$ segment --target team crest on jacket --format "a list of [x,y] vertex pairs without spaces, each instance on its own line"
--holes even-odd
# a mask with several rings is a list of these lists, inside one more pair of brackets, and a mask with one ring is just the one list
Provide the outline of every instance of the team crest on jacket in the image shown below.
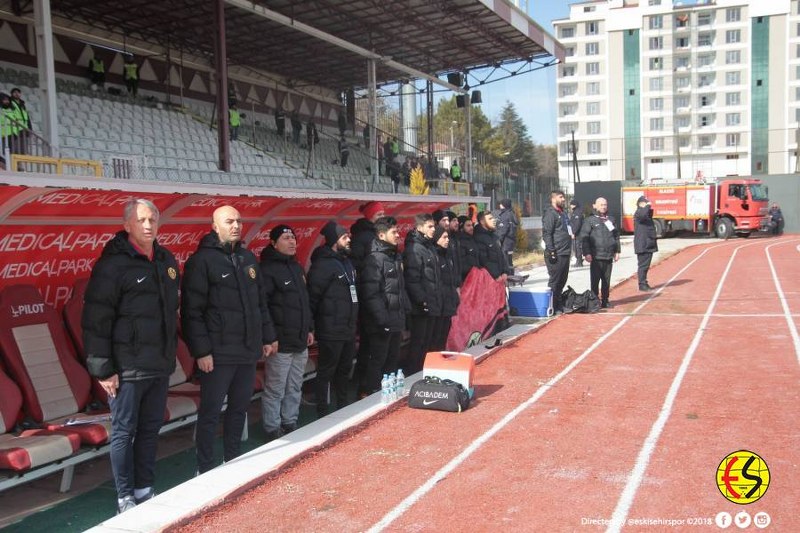
[[256,273],[255,268],[251,266],[248,270],[248,273],[251,278],[252,279],[256,279]]
[[177,276],[177,272],[174,267],[169,267],[167,271],[169,277],[173,280],[175,280]]

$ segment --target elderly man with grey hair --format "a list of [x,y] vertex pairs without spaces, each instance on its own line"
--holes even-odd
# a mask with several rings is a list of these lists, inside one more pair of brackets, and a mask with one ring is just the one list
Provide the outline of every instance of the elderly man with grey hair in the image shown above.
[[123,219],[124,228],[108,241],[94,266],[86,292],[82,318],[82,326],[88,371],[97,379],[107,395],[112,417],[110,458],[117,494],[117,511],[121,513],[154,496],[155,463],[158,434],[164,419],[169,378],[176,365],[178,293],[180,283],[178,265],[173,254],[156,242],[159,223],[159,210],[150,200],[134,198],[125,205]]

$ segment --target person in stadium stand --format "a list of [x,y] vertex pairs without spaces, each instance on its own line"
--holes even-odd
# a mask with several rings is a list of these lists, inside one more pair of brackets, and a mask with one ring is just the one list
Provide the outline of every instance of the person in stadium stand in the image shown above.
[[185,263],[181,300],[182,334],[200,371],[200,402],[195,436],[197,471],[202,474],[215,466],[213,447],[217,425],[226,395],[227,403],[223,425],[223,461],[230,461],[239,455],[242,432],[256,377],[256,363],[262,357],[269,357],[277,348],[276,335],[261,284],[260,268],[256,256],[241,243],[243,226],[240,213],[230,205],[214,210],[211,231],[201,239],[196,251]]
[[302,123],[300,120],[298,112],[295,109],[291,114],[290,120],[292,129],[292,139],[294,143],[299,145],[300,141],[300,137],[302,130]]
[[134,60],[134,56],[131,54],[126,56],[125,62],[123,66],[123,75],[128,93],[135,97],[136,97],[138,92],[139,70]]
[[89,77],[92,84],[102,89],[105,83],[105,68],[104,61],[96,56],[93,56],[89,61]]
[[22,118],[18,111],[13,105],[10,96],[4,93],[0,93],[0,134],[2,137],[2,149],[8,148],[10,153],[20,153],[19,134],[22,128]]
[[306,138],[307,146],[308,150],[313,150],[314,147],[319,144],[319,137],[317,129],[315,124],[313,120],[309,120],[306,125]]
[[458,288],[461,283],[460,273],[457,269],[449,249],[450,239],[449,233],[443,228],[437,227],[432,239],[435,244],[439,274],[442,299],[441,311],[434,321],[434,329],[429,351],[442,351],[446,349],[447,339],[451,328],[452,318],[456,313],[459,305],[459,297]]
[[340,112],[337,117],[337,121],[340,137],[344,137],[346,133],[347,127],[347,118],[344,112]]
[[370,144],[370,128],[369,124],[365,124],[362,132],[364,143],[364,147],[369,150]]
[[455,235],[458,242],[459,264],[460,274],[462,281],[466,278],[470,270],[474,267],[480,267],[476,243],[473,236],[474,230],[474,222],[464,214],[458,217],[459,232]]
[[111,415],[110,459],[116,488],[118,513],[124,512],[154,496],[155,468],[158,434],[164,420],[170,376],[176,367],[177,330],[180,280],[178,265],[172,253],[157,243],[159,211],[150,200],[138,199],[127,202],[123,211],[124,228],[108,241],[93,268],[85,296],[82,318],[83,336],[88,372],[97,379],[108,396]]
[[496,234],[496,221],[494,215],[490,212],[484,212],[482,211],[477,214],[478,224],[474,226],[473,236],[477,252],[478,266],[487,270],[490,275],[495,279],[499,279],[509,273],[509,269],[506,259],[506,255],[503,251],[500,241]]
[[402,260],[397,248],[400,238],[396,220],[391,217],[381,217],[375,221],[375,230],[377,238],[372,245],[372,251],[366,258],[357,283],[362,316],[368,318],[363,324],[362,343],[366,335],[369,350],[366,370],[361,376],[359,387],[359,396],[364,397],[381,389],[381,374],[397,371],[398,358],[402,337],[406,324],[406,312],[409,307],[404,281]]
[[409,232],[405,240],[405,248],[403,252],[403,261],[405,285],[411,306],[409,317],[410,342],[406,361],[402,365],[408,376],[422,370],[425,355],[430,347],[433,336],[434,318],[441,315],[442,301],[442,292],[438,263],[434,246],[433,237],[437,227],[443,230],[442,226],[436,226],[431,215],[424,213],[415,216],[415,229]]
[[294,231],[287,225],[279,224],[270,231],[271,244],[261,252],[261,272],[264,288],[278,341],[276,353],[267,358],[265,368],[264,391],[261,399],[262,409],[262,422],[268,442],[296,430],[302,393],[302,386],[309,347],[314,343],[313,322],[304,269],[296,259],[297,242]]
[[275,122],[277,130],[277,135],[282,138],[284,137],[285,133],[285,114],[282,108],[282,106],[278,106],[275,110]]
[[579,237],[584,220],[584,215],[580,203],[574,199],[570,203],[571,212],[570,215],[569,228],[573,242],[573,252],[575,256],[575,267],[582,267],[584,255],[581,248],[583,243]]
[[371,253],[373,241],[377,238],[374,225],[375,221],[385,215],[385,210],[383,204],[377,201],[372,201],[360,206],[359,210],[364,216],[353,224],[350,229],[352,241],[351,245],[352,249],[351,256],[352,261],[357,271],[359,271],[366,257]]
[[230,140],[238,140],[238,130],[241,123],[241,115],[236,104],[232,103],[229,108],[229,116],[230,136]]
[[638,269],[637,270],[637,275],[639,290],[645,292],[654,290],[650,286],[647,279],[649,268],[652,260],[652,256],[654,252],[658,251],[657,238],[653,218],[653,211],[649,200],[644,196],[640,196],[637,201],[637,208],[634,214],[634,250],[637,256]]
[[383,152],[385,164],[384,165],[385,175],[389,175],[390,171],[394,158],[392,147],[392,140],[387,135],[387,139],[383,146]]
[[451,179],[455,182],[460,182],[462,177],[461,167],[459,165],[457,160],[454,160],[451,166],[450,171],[450,175]]
[[583,221],[581,230],[577,238],[581,241],[581,249],[585,259],[590,265],[590,276],[591,290],[601,301],[601,309],[610,307],[609,299],[611,274],[614,262],[618,261],[621,249],[620,244],[619,230],[608,215],[608,204],[606,198],[598,197],[593,206],[595,212]]
[[348,160],[350,152],[349,144],[344,136],[341,136],[338,142],[338,147],[340,155],[340,163],[341,167],[346,167]]
[[337,409],[348,405],[348,382],[356,350],[356,330],[359,306],[356,288],[356,272],[348,256],[351,244],[350,236],[346,228],[331,220],[322,228],[321,233],[325,240],[324,244],[315,249],[311,256],[311,266],[308,273],[308,283],[309,301],[315,325],[315,334],[319,350],[315,387],[318,416],[325,416],[330,410],[335,395]]
[[516,246],[517,230],[519,222],[510,199],[503,199],[499,204],[500,209],[496,217],[496,235],[500,241],[503,252],[506,256],[506,260],[509,270],[509,274],[513,274],[513,252]]
[[19,130],[17,134],[18,146],[19,148],[18,153],[24,154],[29,152],[30,134],[32,127],[32,123],[25,102],[21,96],[21,89],[14,87],[11,91],[11,105],[16,111],[19,122]]
[[553,191],[550,195],[550,205],[546,207],[542,216],[542,235],[545,245],[544,255],[549,276],[548,285],[552,290],[553,306],[556,313],[561,313],[561,294],[568,278],[570,259],[572,251],[572,238],[569,231],[569,215],[564,211],[565,197],[563,191]]

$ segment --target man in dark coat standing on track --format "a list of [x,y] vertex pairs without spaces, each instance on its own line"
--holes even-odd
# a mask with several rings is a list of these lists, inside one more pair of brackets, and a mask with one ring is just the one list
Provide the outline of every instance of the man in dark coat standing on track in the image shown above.
[[82,320],[83,336],[89,374],[96,378],[108,396],[112,415],[110,458],[117,495],[117,513],[124,512],[153,497],[153,491],[158,434],[164,419],[170,374],[174,371],[176,363],[178,295],[178,265],[173,255],[156,241],[160,211],[148,200],[139,199],[128,202],[123,210],[124,230],[107,242],[100,258],[94,265],[85,296]]
[[564,193],[560,191],[553,191],[550,195],[550,205],[545,208],[542,218],[542,235],[545,245],[544,255],[549,276],[548,285],[552,291],[554,309],[556,313],[561,313],[561,294],[568,278],[570,257],[572,248],[572,238],[569,232],[569,217],[564,209],[565,203]]
[[601,299],[601,308],[609,308],[610,282],[613,264],[618,260],[621,248],[620,244],[619,231],[608,214],[608,204],[605,198],[599,197],[594,204],[594,213],[583,222],[581,231],[576,240],[582,241],[581,249],[586,261],[590,263],[590,279],[592,292]]
[[575,267],[582,267],[584,255],[582,252],[582,241],[579,237],[584,220],[583,212],[580,203],[576,200],[573,199],[570,203],[571,212],[570,215],[569,229],[573,241],[573,245],[575,260]]
[[243,428],[255,381],[257,361],[263,356],[270,356],[275,349],[275,333],[260,281],[258,260],[241,242],[243,226],[239,212],[231,206],[223,206],[214,211],[211,232],[202,238],[196,251],[185,264],[181,298],[182,331],[191,355],[196,359],[200,374],[201,395],[195,436],[198,472],[203,473],[214,467],[214,443],[218,420],[226,397],[227,401],[223,427],[223,461],[230,461],[239,455]]
[[477,213],[478,224],[474,226],[473,236],[478,259],[478,266],[487,270],[490,275],[495,279],[499,278],[510,273],[510,269],[507,263],[507,255],[503,252],[501,244],[495,232],[496,220],[492,212],[482,212]]
[[347,391],[349,376],[355,354],[356,329],[359,305],[356,290],[356,272],[348,256],[350,249],[350,236],[346,228],[331,220],[320,231],[326,242],[312,253],[308,279],[309,301],[314,319],[315,333],[319,350],[317,374],[315,380],[317,411],[320,416],[325,416],[331,410],[332,396],[336,396],[336,408],[342,408],[348,404]]
[[639,291],[652,291],[647,279],[649,269],[652,259],[653,253],[658,251],[657,241],[655,227],[653,220],[653,211],[649,200],[644,196],[640,196],[637,201],[637,208],[634,214],[634,250],[637,256],[638,266],[637,272]]

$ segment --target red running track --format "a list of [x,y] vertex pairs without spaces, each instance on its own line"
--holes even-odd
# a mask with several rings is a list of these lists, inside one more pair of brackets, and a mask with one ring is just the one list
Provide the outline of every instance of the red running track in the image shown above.
[[[795,421],[800,387],[800,343],[796,337],[800,314],[800,238],[740,240],[687,249],[656,266],[648,277],[659,290],[654,294],[641,294],[630,280],[611,293],[616,306],[609,314],[563,316],[504,348],[477,367],[475,403],[462,415],[396,408],[363,429],[306,458],[244,494],[180,527],[180,531],[425,531],[429,530],[616,531],[718,530],[713,519],[718,512],[769,512],[773,531],[800,531],[797,503],[800,499],[800,429]],[[764,497],[746,507],[728,502],[716,488],[716,469],[723,457],[742,448],[756,452],[768,463],[772,481]]]

